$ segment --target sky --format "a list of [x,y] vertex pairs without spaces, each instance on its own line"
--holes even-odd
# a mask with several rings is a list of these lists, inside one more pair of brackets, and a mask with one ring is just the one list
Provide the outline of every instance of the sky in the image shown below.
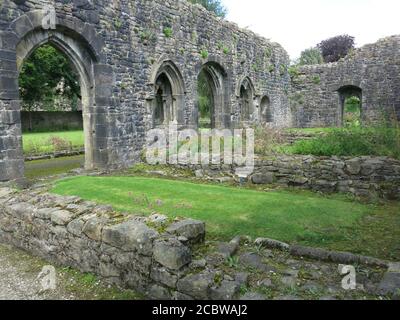
[[247,28],[272,41],[280,43],[288,52],[292,60],[298,58],[302,50],[312,47],[324,40],[340,34],[347,34],[356,37],[356,47],[375,42],[381,38],[392,35],[400,34],[400,0],[394,0],[222,0],[228,11],[227,19],[237,23],[240,27]]

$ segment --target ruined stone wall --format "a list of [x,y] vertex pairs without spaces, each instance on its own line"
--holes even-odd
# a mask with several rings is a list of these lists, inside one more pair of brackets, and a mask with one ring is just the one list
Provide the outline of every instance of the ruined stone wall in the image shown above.
[[[384,157],[323,157],[295,155],[278,155],[256,161],[254,170],[252,174],[249,178],[251,183],[257,184],[276,185],[287,187],[294,187],[329,193],[336,192],[348,193],[357,196],[372,198],[399,199],[400,195],[400,161]],[[235,172],[235,167],[223,165],[223,166],[214,165],[209,167],[193,166],[188,166],[193,170],[197,170],[196,173],[199,177],[210,177],[218,180],[225,176],[233,176]],[[188,167],[183,164],[179,166]]]
[[362,100],[361,115],[363,123],[376,122],[388,117],[396,116],[400,120],[400,36],[393,36],[381,40],[376,43],[368,45],[356,50],[343,60],[335,63],[301,67],[293,77],[292,90],[290,97],[290,103],[294,118],[294,126],[299,127],[319,127],[342,126],[342,110],[338,89],[348,86],[359,87],[362,91]]
[[86,137],[86,167],[114,167],[129,166],[137,160],[144,144],[146,130],[152,127],[152,107],[155,97],[155,83],[158,70],[167,64],[172,83],[176,90],[174,99],[178,107],[178,124],[182,127],[197,127],[197,77],[203,66],[208,65],[222,73],[215,84],[225,90],[220,94],[225,104],[217,110],[219,126],[234,127],[241,125],[239,100],[241,84],[246,81],[252,94],[253,113],[251,122],[256,122],[260,117],[259,103],[264,96],[268,96],[275,125],[289,125],[291,120],[288,104],[288,93],[290,89],[290,79],[287,68],[288,56],[283,48],[233,24],[218,18],[201,7],[192,5],[182,0],[95,1],[55,1],[57,15],[56,30],[42,30],[43,6],[54,1],[35,0],[17,1],[6,0],[1,3],[0,18],[0,180],[7,180],[23,176],[23,165],[21,148],[20,109],[18,90],[18,68],[32,49],[47,41],[56,45],[70,57],[80,73],[83,90],[83,108]]
[[[21,194],[10,189],[0,188],[0,241],[24,249],[58,265],[73,267],[83,272],[95,273],[111,283],[136,290],[150,297],[163,298],[179,295],[177,288],[178,279],[183,278],[189,271],[189,266],[192,261],[192,245],[204,241],[205,233],[205,223],[192,220],[173,222],[161,219],[157,216],[148,218],[122,215],[114,212],[111,208],[84,201],[76,197],[63,197],[55,195],[25,192]],[[161,233],[155,229],[163,229]]]

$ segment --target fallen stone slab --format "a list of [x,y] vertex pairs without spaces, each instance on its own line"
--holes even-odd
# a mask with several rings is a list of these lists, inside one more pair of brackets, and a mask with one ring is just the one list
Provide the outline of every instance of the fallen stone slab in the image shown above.
[[265,238],[259,238],[255,240],[255,243],[257,246],[261,246],[260,245],[267,248],[274,249],[285,250],[285,251],[289,250],[290,246],[290,245],[283,242],[271,239]]
[[388,267],[389,262],[375,258],[358,255],[346,252],[329,251],[324,249],[294,245],[290,247],[290,254],[294,256],[305,257],[313,259],[322,261],[326,261],[343,264],[360,264],[381,267]]

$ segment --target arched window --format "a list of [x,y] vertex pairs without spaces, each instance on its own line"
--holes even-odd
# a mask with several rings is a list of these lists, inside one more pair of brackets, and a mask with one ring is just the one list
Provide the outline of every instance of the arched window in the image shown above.
[[254,88],[250,79],[249,78],[245,78],[242,82],[240,88],[239,103],[240,107],[241,119],[242,123],[247,123],[255,120],[258,117],[255,115],[254,98]]
[[179,124],[183,123],[183,117],[184,101],[185,89],[182,75],[181,74],[176,66],[173,62],[168,60],[161,63],[158,68],[153,78],[154,88],[154,99],[152,102],[152,111],[153,127],[162,126],[166,126],[171,122],[175,122]]
[[338,91],[339,95],[340,108],[342,123],[343,126],[358,126],[361,124],[362,102],[362,89],[356,86],[348,85],[350,86],[345,86],[341,87]]
[[273,113],[272,113],[270,100],[268,96],[264,96],[261,101],[260,108],[261,116],[260,118],[262,123],[271,123],[274,121],[273,117]]
[[225,127],[229,125],[226,120],[226,116],[228,107],[228,85],[226,73],[222,66],[215,62],[209,62],[203,65],[198,76],[197,96],[198,126],[200,128],[216,128]]

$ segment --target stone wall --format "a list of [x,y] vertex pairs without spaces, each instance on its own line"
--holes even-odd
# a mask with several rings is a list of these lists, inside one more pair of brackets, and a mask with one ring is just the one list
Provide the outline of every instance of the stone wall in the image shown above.
[[[266,159],[256,161],[255,168],[250,178],[251,183],[257,184],[278,185],[286,187],[294,187],[308,189],[323,192],[339,192],[352,194],[358,196],[372,198],[400,199],[400,161],[384,157],[359,157],[355,158],[347,157],[332,157],[298,156],[277,155]],[[222,176],[226,175],[230,176],[234,175],[235,167],[223,165],[224,166],[212,166],[208,167],[190,166],[191,169],[196,170],[196,175],[200,177],[209,176],[218,179]],[[185,165],[179,165],[182,167],[188,167]]]
[[[280,300],[315,299],[329,300],[342,299],[376,299],[384,297],[398,297],[400,273],[399,264],[384,260],[345,252],[338,252],[289,244],[266,238],[259,238],[254,241],[249,237],[237,236],[229,242],[207,241],[204,246],[197,247],[205,239],[205,224],[199,221],[189,220],[171,220],[159,214],[146,217],[117,213],[107,206],[100,206],[76,197],[61,197],[38,189],[23,192],[0,187],[0,242],[10,244],[41,257],[55,265],[72,267],[84,272],[89,272],[97,275],[106,282],[133,289],[151,299],[202,300],[257,300],[276,299]],[[357,290],[340,290],[341,276],[338,272],[338,264],[356,264],[358,273],[367,275],[357,278]],[[263,288],[269,293],[264,296]]]
[[393,36],[381,40],[376,43],[368,45],[356,50],[343,60],[335,63],[301,67],[293,77],[290,103],[294,119],[293,125],[297,127],[318,127],[341,126],[343,107],[340,94],[341,88],[346,94],[346,90],[360,89],[362,103],[361,110],[361,118],[364,123],[376,122],[388,117],[397,117],[400,121],[400,36]]
[[[197,94],[197,78],[201,69],[207,71],[213,86],[215,96],[214,121],[217,127],[245,126],[260,120],[264,108],[268,108],[276,124],[287,125],[291,122],[287,92],[290,88],[290,78],[288,72],[288,55],[282,47],[224,20],[218,18],[200,6],[190,4],[183,0],[174,0],[96,1],[96,5],[89,1],[54,1],[57,15],[55,30],[42,29],[42,22],[45,16],[44,6],[50,2],[42,0],[13,1],[4,0],[0,8],[0,180],[8,180],[22,177],[24,172],[21,142],[20,107],[18,89],[18,69],[32,50],[42,43],[50,42],[70,57],[81,78],[83,118],[85,132],[86,168],[125,167],[137,161],[144,144],[146,130],[153,127],[157,88],[160,75],[166,75],[172,89],[171,97],[176,121],[180,127],[196,128],[198,123]],[[245,102],[249,109],[248,118],[242,118],[244,95],[249,98]]]
[[189,265],[192,261],[192,246],[205,240],[205,223],[192,220],[166,221],[165,217],[155,216],[148,218],[123,215],[115,213],[111,208],[84,201],[76,197],[66,197],[30,192],[20,193],[0,187],[0,241],[22,248],[58,265],[71,266],[83,272],[90,272],[98,275],[111,283],[134,289],[151,297],[155,295],[154,291],[170,296],[177,294],[177,283],[189,270]]
[[75,112],[51,112],[39,111],[37,112],[21,112],[21,123],[23,132],[28,132],[32,126],[32,131],[42,131],[69,130],[83,130],[83,123],[82,112],[77,111]]

